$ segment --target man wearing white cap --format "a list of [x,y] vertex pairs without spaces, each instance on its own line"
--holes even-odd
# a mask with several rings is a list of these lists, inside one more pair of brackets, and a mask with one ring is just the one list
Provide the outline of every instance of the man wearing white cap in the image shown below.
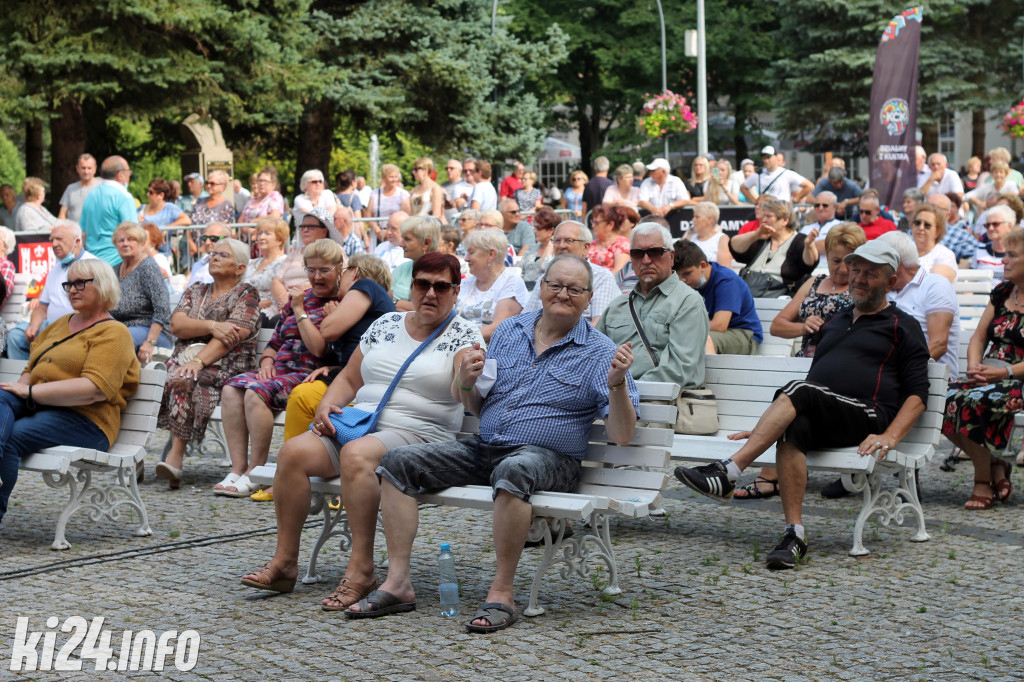
[[858,446],[859,455],[883,457],[904,438],[924,409],[928,394],[928,347],[919,323],[886,299],[886,293],[896,287],[900,257],[890,244],[877,240],[865,243],[843,259],[850,265],[850,292],[854,309],[835,315],[822,328],[823,335],[805,380],[792,381],[777,391],[774,401],[746,436],[747,441],[731,458],[696,468],[677,467],[674,475],[691,489],[718,500],[731,499],[739,473],[775,443],[782,503],[786,524],[783,539],[766,557],[769,569],[791,568],[808,550],[802,520],[802,501],[807,483],[806,451],[813,449]]
[[769,193],[779,199],[798,203],[814,189],[814,185],[807,179],[793,171],[782,167],[774,147],[766,146],[760,151],[764,168],[759,173],[749,176],[741,187],[742,193],[752,204],[760,194]]
[[646,167],[650,172],[649,176],[640,185],[638,206],[654,215],[667,216],[671,211],[681,208],[687,204],[690,196],[682,180],[674,175],[670,175],[670,166],[667,160],[663,158],[657,158]]

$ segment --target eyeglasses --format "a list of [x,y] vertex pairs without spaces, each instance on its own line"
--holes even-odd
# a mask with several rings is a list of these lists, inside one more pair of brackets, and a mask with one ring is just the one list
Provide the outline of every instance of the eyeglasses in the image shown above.
[[84,290],[86,284],[95,281],[93,277],[88,279],[80,279],[72,281],[64,282],[61,285],[65,292],[66,293],[70,292],[71,288],[74,287],[76,291],[80,291]]
[[553,295],[557,295],[564,289],[570,298],[576,299],[591,289],[580,287],[567,285],[562,283],[552,282],[545,280],[544,283],[545,289]]
[[226,183],[220,183],[211,181],[207,181],[206,183],[205,181],[205,186],[222,186],[222,185],[226,186]]
[[306,268],[307,277],[312,278],[316,276],[325,277],[329,275],[333,270],[337,269],[338,266],[335,266],[327,268]]
[[150,188],[146,190],[146,194],[149,195],[154,195],[160,193],[157,190]]
[[824,203],[817,203],[813,205],[816,208],[829,208],[833,205],[832,204]]
[[449,282],[441,281],[433,281],[422,278],[414,278],[411,283],[412,287],[419,293],[426,294],[432,287],[437,295],[443,295],[453,290],[457,285]]
[[861,208],[860,213],[864,215],[873,215],[879,212],[877,211],[879,210],[867,209],[862,209]]
[[585,243],[585,240],[578,239],[564,238],[557,238],[552,240],[553,243],[557,245],[560,244],[568,245],[570,246],[577,243]]
[[226,259],[233,259],[235,255],[231,252],[225,251],[213,251],[210,255],[211,260],[216,257]]
[[987,229],[991,229],[999,226],[1003,224],[1006,224],[1006,221],[999,221],[995,222],[988,222],[983,225]]
[[415,166],[411,169],[414,171],[426,170],[426,168],[422,166]]
[[224,238],[223,236],[213,235],[201,235],[200,240],[204,243],[210,242],[215,243],[220,240]]
[[324,180],[320,179],[313,179],[308,181],[308,184],[324,184]]
[[319,222],[315,224],[301,224],[298,229],[329,229]]
[[457,166],[453,166],[449,165],[451,166],[446,166],[446,170],[450,170],[457,169],[459,168]]
[[926,228],[934,228],[935,226],[934,224],[930,223],[920,220],[913,220],[913,226],[917,227],[922,226]]
[[645,256],[653,260],[658,258],[671,251],[670,249],[663,247],[654,247],[645,249],[641,248],[630,249],[629,252],[631,259],[640,260]]
[[466,168],[465,170],[464,168],[463,174],[470,174],[476,171],[473,170],[475,169]]

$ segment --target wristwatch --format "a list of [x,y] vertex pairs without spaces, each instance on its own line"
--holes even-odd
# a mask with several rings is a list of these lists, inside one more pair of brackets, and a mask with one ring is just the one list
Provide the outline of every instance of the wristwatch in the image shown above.
[[306,313],[304,313],[298,317],[296,321],[296,323],[303,321],[301,320],[309,319],[309,315]]

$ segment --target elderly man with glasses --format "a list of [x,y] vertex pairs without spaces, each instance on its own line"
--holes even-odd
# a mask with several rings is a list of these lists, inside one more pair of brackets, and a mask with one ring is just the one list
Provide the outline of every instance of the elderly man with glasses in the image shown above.
[[[621,294],[614,275],[610,271],[587,260],[593,279],[590,303],[583,313],[583,318],[596,325],[611,301]],[[552,238],[552,243],[555,257],[562,255],[575,255],[586,260],[589,245],[594,240],[591,231],[577,221],[564,221],[557,226]],[[541,293],[545,275],[541,275],[524,308],[524,312],[531,312],[542,308]]]
[[[685,388],[697,388],[704,384],[706,342],[710,329],[709,320],[702,297],[673,273],[674,252],[672,248],[673,240],[668,229],[651,223],[642,223],[633,230],[631,237],[630,262],[637,281],[633,291],[619,296],[609,306],[595,327],[618,344],[631,343],[636,356],[631,372],[636,380],[674,382]],[[633,310],[639,323],[634,323]]]
[[868,241],[872,240],[885,233],[897,229],[895,223],[883,217],[881,207],[877,195],[871,194],[864,194],[858,203],[860,224]]
[[497,327],[486,352],[477,346],[466,353],[450,389],[468,411],[480,417],[479,435],[454,441],[399,447],[385,454],[376,473],[381,478],[382,511],[389,558],[388,577],[379,589],[345,611],[349,618],[369,618],[415,610],[416,598],[410,570],[411,554],[418,524],[418,503],[414,495],[420,490],[473,484],[491,486],[494,501],[493,532],[497,569],[483,605],[465,624],[470,632],[483,633],[505,629],[517,620],[514,590],[514,575],[532,522],[531,496],[538,491],[569,492],[577,487],[587,449],[588,435],[595,415],[603,415],[609,440],[622,445],[632,439],[637,418],[638,394],[629,370],[634,353],[628,344],[617,346],[581,319],[591,297],[591,269],[584,259],[570,254],[554,257],[542,288],[542,310],[508,318]]
[[822,259],[824,265],[824,242],[829,230],[835,225],[840,223],[836,216],[837,212],[837,197],[832,191],[821,191],[814,199],[813,205],[816,221],[808,224],[801,228],[800,233],[807,235],[814,233],[813,242]]

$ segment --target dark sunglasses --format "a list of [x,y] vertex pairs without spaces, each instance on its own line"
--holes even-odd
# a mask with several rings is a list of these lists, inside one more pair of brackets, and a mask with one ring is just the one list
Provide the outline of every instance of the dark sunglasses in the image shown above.
[[429,280],[421,278],[414,278],[411,283],[412,287],[418,292],[424,294],[433,288],[436,294],[441,295],[445,294],[454,289],[458,285],[443,281],[439,281],[433,282]]
[[71,288],[74,287],[76,291],[83,291],[87,283],[95,281],[93,277],[88,279],[80,279],[72,281],[64,282],[61,285],[65,292],[66,293],[70,292]]
[[206,243],[207,242],[211,242],[215,243],[220,240],[224,238],[223,236],[209,235],[202,235],[200,238],[202,242]]
[[818,203],[814,204],[815,209],[816,208],[828,208],[832,206],[832,204],[822,203]]
[[629,250],[629,252],[631,259],[640,260],[645,256],[646,256],[652,260],[656,259],[671,251],[670,249],[663,247],[654,247],[643,249],[638,248]]

